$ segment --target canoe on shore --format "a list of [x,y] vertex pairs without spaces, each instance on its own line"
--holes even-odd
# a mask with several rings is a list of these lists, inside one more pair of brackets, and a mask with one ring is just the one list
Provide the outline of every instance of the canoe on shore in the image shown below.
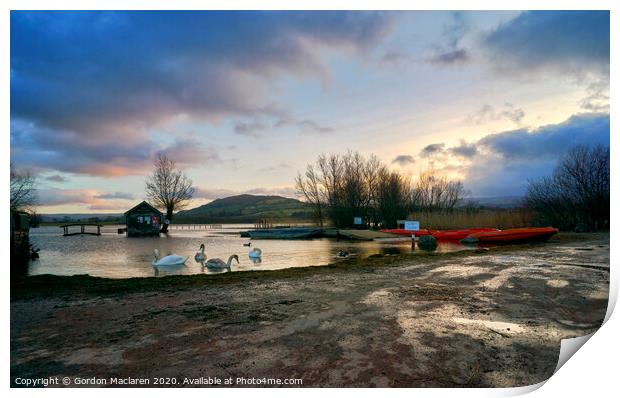
[[491,231],[499,231],[494,228],[468,228],[470,229],[454,230],[443,230],[421,229],[417,231],[413,231],[401,229],[385,229],[380,231],[395,234],[402,235],[410,237],[412,233],[417,237],[428,235],[431,235],[439,241],[458,241],[472,234],[473,233]]
[[433,231],[431,235],[439,241],[459,241],[464,238],[469,236],[474,233],[484,232],[500,231],[495,228],[469,228],[471,229],[453,230]]
[[247,233],[251,239],[309,239],[317,237],[321,237],[323,233],[322,229],[308,228],[278,228],[276,229],[265,229],[248,231]]
[[546,241],[552,236],[558,233],[558,229],[550,227],[545,227],[541,228],[521,228],[501,230],[493,231],[479,232],[471,234],[466,238],[469,240],[476,240],[479,242],[502,243],[530,242],[535,241]]
[[395,229],[381,229],[380,232],[388,233],[407,236],[411,238],[412,232],[417,237],[426,235],[430,235],[435,231],[425,229],[421,229],[416,231],[407,230],[403,229],[397,229],[399,228]]

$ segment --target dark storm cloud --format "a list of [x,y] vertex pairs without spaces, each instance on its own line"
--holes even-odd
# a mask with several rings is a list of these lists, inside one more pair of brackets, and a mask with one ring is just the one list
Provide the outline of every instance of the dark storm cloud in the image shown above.
[[530,11],[521,14],[515,18],[501,25],[482,40],[492,60],[498,66],[516,71],[521,71],[549,69],[576,73],[586,71],[608,73],[610,57],[610,11]]
[[551,174],[559,158],[576,145],[610,145],[610,120],[608,114],[584,114],[573,116],[562,123],[544,126],[532,131],[521,129],[488,135],[475,143],[478,153],[470,159],[472,163],[464,168],[466,175],[465,185],[476,195],[486,196],[509,195],[523,195],[527,186],[527,182]]
[[609,115],[592,114],[574,115],[564,122],[559,124],[544,126],[532,131],[521,129],[489,135],[478,141],[478,145],[482,145],[493,153],[500,155],[506,159],[536,160],[542,158],[555,158],[576,145],[594,145],[598,144],[609,145],[610,139],[610,128]]
[[[92,175],[99,170],[127,170],[134,161],[139,166],[159,148],[148,141],[145,129],[168,121],[177,116],[211,119],[233,115],[249,116],[275,113],[274,108],[266,99],[273,79],[280,75],[323,77],[326,73],[319,49],[328,46],[359,52],[369,49],[391,29],[391,14],[360,12],[110,12],[54,12],[12,11],[11,18],[11,120],[23,123],[31,140],[31,148],[20,147],[20,140],[12,140],[12,150],[29,152],[32,162],[43,168],[55,167],[80,173],[85,169]],[[321,130],[321,126],[308,122],[299,127],[308,130]],[[103,165],[100,153],[112,154]],[[77,153],[80,160],[69,159]]]
[[412,164],[416,162],[413,156],[409,155],[400,155],[395,157],[392,161],[393,164],[397,164],[402,167],[404,167]]

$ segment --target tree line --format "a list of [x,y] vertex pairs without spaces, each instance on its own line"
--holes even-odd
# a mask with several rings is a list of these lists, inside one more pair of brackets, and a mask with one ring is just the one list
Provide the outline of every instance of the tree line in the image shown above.
[[338,154],[320,155],[314,164],[307,165],[305,173],[298,173],[295,181],[297,191],[312,208],[314,217],[318,224],[322,226],[328,221],[337,227],[342,228],[354,226],[354,218],[361,218],[364,224],[380,225],[387,228],[396,227],[397,220],[406,218],[411,211],[452,211],[465,194],[462,182],[450,179],[446,174],[432,168],[423,171],[413,183],[408,176],[390,169],[374,155],[365,156],[357,152],[348,151],[345,155]]
[[610,147],[600,145],[591,147],[582,145],[573,148],[561,158],[552,175],[529,183],[525,199],[525,205],[535,213],[537,222],[543,225],[551,225],[561,229],[570,230],[576,229],[582,231],[605,229],[609,227],[610,213]]

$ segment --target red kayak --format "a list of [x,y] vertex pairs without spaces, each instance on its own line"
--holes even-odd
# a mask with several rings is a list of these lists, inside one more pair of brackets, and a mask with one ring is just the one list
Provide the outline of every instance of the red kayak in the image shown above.
[[552,236],[558,233],[558,229],[550,227],[545,227],[543,228],[521,228],[501,230],[481,232],[477,232],[469,235],[467,238],[471,238],[476,239],[480,242],[505,243],[540,241],[546,241]]
[[471,229],[453,230],[442,230],[422,229],[417,231],[413,231],[401,229],[384,229],[380,231],[383,232],[401,235],[410,236],[414,233],[416,237],[428,235],[431,235],[440,241],[458,241],[474,233],[488,231],[499,231],[494,228],[469,228]]
[[437,231],[433,231],[432,235],[436,240],[441,241],[459,241],[464,238],[478,232],[485,232],[500,231],[495,228],[469,228],[471,229],[453,230]]
[[381,232],[395,234],[408,236],[410,237],[413,233],[417,237],[421,236],[430,235],[434,232],[436,232],[436,231],[424,229],[421,229],[417,231],[414,231],[402,229],[383,229],[379,231]]

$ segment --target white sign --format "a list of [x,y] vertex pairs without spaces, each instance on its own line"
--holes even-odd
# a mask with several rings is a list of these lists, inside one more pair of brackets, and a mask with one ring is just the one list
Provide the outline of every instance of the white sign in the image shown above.
[[354,225],[361,225],[362,223],[362,217],[354,217]]
[[420,228],[420,222],[418,221],[405,221],[404,225],[404,229],[408,231],[418,231]]

